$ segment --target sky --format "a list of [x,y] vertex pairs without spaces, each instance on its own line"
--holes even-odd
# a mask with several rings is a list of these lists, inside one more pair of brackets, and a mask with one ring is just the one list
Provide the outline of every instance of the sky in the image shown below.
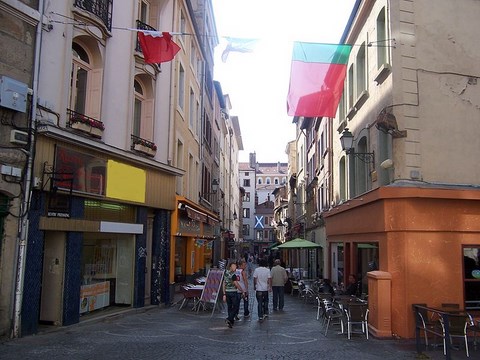
[[[257,162],[287,162],[287,156],[285,152],[288,142],[295,140],[295,127],[292,122],[293,117],[287,115],[286,100],[288,91],[293,41],[301,41],[321,43],[339,43],[356,0],[212,0],[216,24],[220,43],[215,50],[214,79],[220,82],[224,94],[228,94],[232,107],[229,115],[238,116],[244,150],[239,153],[239,161],[248,162],[250,153],[255,151]],[[252,53],[230,52],[226,62],[222,62],[221,55],[227,44],[226,37],[247,38],[259,39]]]

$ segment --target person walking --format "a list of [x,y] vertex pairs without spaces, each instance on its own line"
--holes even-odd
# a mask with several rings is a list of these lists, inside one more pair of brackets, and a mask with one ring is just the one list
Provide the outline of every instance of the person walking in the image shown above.
[[237,266],[235,261],[230,261],[228,266],[224,273],[223,290],[223,301],[227,303],[228,316],[226,320],[226,323],[229,328],[233,327],[235,321],[235,317],[238,312],[240,300],[238,292],[241,288],[236,274],[236,270]]
[[263,258],[259,260],[259,267],[256,268],[253,274],[254,282],[254,289],[256,293],[256,297],[258,305],[258,311],[259,321],[263,321],[268,315],[268,310],[269,292],[272,291],[271,284],[271,276],[270,271],[267,267],[268,263],[266,259]]
[[[247,263],[245,259],[242,259],[238,261],[236,272],[237,278],[241,288],[241,290],[238,290],[239,304],[243,298],[244,316],[247,319],[250,315],[249,309],[248,286],[248,280],[246,268],[247,268]],[[239,305],[235,320],[239,321],[240,319],[238,315],[240,310],[240,306]]]
[[282,267],[280,259],[275,259],[274,264],[271,270],[271,276],[273,295],[273,310],[275,311],[279,310],[283,310],[284,306],[284,287],[288,279],[287,273],[284,267]]

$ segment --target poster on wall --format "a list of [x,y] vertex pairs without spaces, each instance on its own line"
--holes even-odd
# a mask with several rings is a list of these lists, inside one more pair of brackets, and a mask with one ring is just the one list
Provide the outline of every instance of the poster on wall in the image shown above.
[[224,271],[220,269],[210,269],[207,275],[204,288],[201,295],[200,302],[204,304],[215,304],[212,311],[212,315],[213,315],[218,297],[223,278]]

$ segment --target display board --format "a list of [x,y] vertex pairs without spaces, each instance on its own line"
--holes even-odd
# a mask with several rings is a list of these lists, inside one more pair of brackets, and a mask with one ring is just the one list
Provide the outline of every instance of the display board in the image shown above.
[[[205,285],[201,296],[200,301],[203,305],[208,304],[216,304],[222,283],[223,278],[224,274],[224,270],[218,269],[210,269],[208,273],[205,281]],[[212,316],[215,309],[215,305],[213,308]],[[197,309],[201,308],[199,305]]]

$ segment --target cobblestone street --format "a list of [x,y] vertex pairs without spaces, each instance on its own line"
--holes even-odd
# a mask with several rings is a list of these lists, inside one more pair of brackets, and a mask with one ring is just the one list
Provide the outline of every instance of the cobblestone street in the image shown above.
[[[418,359],[413,341],[366,339],[361,335],[355,335],[348,341],[346,335],[338,334],[339,327],[332,327],[326,338],[323,334],[320,322],[316,320],[316,307],[290,295],[285,295],[285,311],[271,313],[269,317],[261,323],[257,319],[256,303],[252,305],[253,311],[251,318],[236,323],[233,329],[229,329],[224,322],[226,315],[223,311],[216,311],[211,317],[211,311],[201,311],[197,315],[190,306],[178,311],[178,305],[167,308],[150,307],[149,309],[129,310],[122,314],[101,316],[90,320],[85,320],[77,325],[56,329],[49,329],[37,335],[4,342],[0,347],[0,359],[71,359],[214,359],[336,359]],[[435,359],[444,359],[440,346],[435,351],[429,351],[424,358]],[[465,358],[464,350],[454,350],[454,358]],[[471,359],[479,355],[471,346]]]

